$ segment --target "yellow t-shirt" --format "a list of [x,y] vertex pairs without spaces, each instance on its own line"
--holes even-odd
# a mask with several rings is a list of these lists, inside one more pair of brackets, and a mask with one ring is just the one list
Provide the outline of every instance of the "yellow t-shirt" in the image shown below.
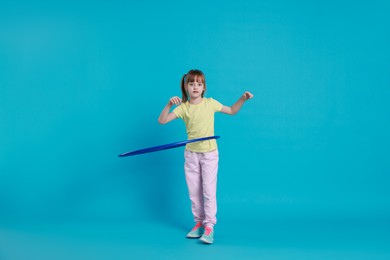
[[[215,112],[220,112],[222,108],[222,104],[212,98],[203,98],[199,104],[194,105],[189,103],[188,101],[176,107],[173,111],[177,117],[182,119],[185,123],[188,137],[189,140],[197,138],[212,136],[214,135],[214,116]],[[209,152],[217,149],[217,144],[215,139],[210,139],[212,140],[207,140],[198,142],[190,143],[186,145],[186,149],[195,152]]]

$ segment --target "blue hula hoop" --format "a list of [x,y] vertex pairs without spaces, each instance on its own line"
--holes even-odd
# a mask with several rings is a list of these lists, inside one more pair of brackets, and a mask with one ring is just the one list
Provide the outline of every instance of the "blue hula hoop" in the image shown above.
[[221,137],[219,136],[208,136],[210,137],[206,137],[188,140],[181,141],[152,147],[142,149],[124,153],[123,153],[117,156],[122,157],[137,155],[141,154],[154,152],[163,150],[170,149],[182,146],[184,146],[189,143],[197,142],[202,141],[213,139],[217,139]]

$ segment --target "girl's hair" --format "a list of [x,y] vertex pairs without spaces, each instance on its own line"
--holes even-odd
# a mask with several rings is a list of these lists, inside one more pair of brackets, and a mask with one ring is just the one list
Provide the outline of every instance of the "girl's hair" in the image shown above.
[[206,84],[205,77],[203,72],[199,70],[191,70],[186,74],[184,74],[181,81],[182,101],[183,103],[187,101],[188,101],[188,96],[185,86],[187,84],[195,81],[195,78],[198,82],[202,82],[204,86],[204,90],[201,95],[201,97],[203,97],[206,90]]

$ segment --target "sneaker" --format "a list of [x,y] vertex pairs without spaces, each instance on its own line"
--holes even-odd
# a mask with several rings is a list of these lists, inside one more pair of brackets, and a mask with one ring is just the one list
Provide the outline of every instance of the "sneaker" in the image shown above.
[[209,227],[206,227],[205,230],[204,234],[201,236],[200,241],[201,241],[207,244],[212,244],[214,240],[213,238],[214,234],[213,228]]
[[188,238],[197,238],[201,237],[203,232],[204,232],[204,228],[201,222],[198,222],[193,228],[186,236]]

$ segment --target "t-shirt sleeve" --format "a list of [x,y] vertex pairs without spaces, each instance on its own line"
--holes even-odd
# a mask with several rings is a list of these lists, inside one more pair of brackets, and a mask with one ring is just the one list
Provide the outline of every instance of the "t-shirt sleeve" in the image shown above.
[[212,98],[210,98],[210,102],[215,112],[220,112],[222,109],[223,105],[219,102],[216,100]]
[[178,118],[182,118],[183,120],[184,114],[183,104],[182,104],[178,106],[172,111]]

